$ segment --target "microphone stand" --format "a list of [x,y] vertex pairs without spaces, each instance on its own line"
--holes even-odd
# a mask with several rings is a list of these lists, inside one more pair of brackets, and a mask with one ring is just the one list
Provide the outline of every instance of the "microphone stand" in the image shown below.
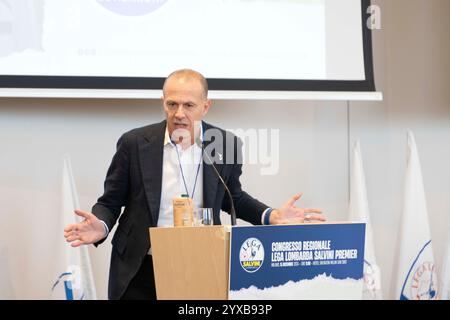
[[196,140],[197,144],[201,147],[203,151],[202,154],[204,154],[207,158],[211,165],[214,171],[220,180],[224,187],[230,199],[231,207],[230,211],[231,221],[231,225],[235,226],[236,224],[236,215],[235,211],[234,202],[230,191],[227,186],[225,182],[222,178],[215,166],[213,162],[209,156],[205,151],[204,153],[203,143],[198,137]]

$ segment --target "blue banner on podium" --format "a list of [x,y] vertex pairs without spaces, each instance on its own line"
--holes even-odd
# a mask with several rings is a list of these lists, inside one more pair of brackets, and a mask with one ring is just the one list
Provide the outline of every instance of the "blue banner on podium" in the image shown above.
[[233,227],[231,234],[229,299],[362,299],[365,223],[345,223],[343,224],[321,224],[266,226]]

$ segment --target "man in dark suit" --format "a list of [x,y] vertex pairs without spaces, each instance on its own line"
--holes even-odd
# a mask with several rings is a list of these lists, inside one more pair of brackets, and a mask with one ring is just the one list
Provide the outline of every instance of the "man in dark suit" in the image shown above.
[[[69,225],[64,229],[66,240],[75,247],[84,244],[101,244],[119,219],[119,224],[112,240],[113,248],[111,258],[108,295],[109,299],[156,299],[149,235],[148,227],[172,226],[173,216],[172,199],[185,193],[192,199],[196,207],[213,208],[213,224],[220,224],[220,210],[230,212],[231,203],[223,185],[214,171],[213,164],[231,192],[237,217],[254,224],[268,224],[301,223],[307,220],[325,221],[319,209],[310,208],[298,208],[293,205],[302,195],[297,194],[278,209],[273,209],[257,200],[242,190],[240,180],[242,163],[241,142],[236,136],[202,121],[211,106],[211,102],[207,97],[208,86],[204,77],[196,71],[186,69],[175,71],[164,82],[162,102],[167,119],[159,123],[132,130],[122,135],[117,144],[117,150],[107,173],[104,193],[92,209],[92,213],[76,209],[76,214],[84,218],[83,222]],[[206,151],[213,162],[203,161]],[[125,211],[120,215],[123,206]]]

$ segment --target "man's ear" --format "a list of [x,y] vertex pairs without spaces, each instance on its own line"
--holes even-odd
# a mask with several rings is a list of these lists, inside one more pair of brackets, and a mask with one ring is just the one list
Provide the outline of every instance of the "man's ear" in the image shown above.
[[160,97],[162,105],[163,109],[163,110],[166,114],[166,108],[165,103],[164,96],[161,96],[161,99]]
[[209,110],[212,105],[212,101],[209,99],[207,99],[204,105],[203,116],[205,116]]

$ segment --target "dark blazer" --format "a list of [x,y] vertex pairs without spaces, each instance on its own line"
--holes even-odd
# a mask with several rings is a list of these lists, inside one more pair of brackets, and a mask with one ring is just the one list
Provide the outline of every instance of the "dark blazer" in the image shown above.
[[[157,227],[160,205],[162,181],[163,145],[166,127],[166,121],[132,130],[122,135],[117,144],[117,149],[107,173],[104,185],[104,192],[92,209],[93,214],[105,222],[111,231],[119,218],[119,223],[112,241],[112,250],[110,267],[108,295],[109,299],[120,299],[132,279],[138,271],[151,245],[149,237],[149,227]],[[223,149],[217,152],[222,154],[222,162],[232,153],[230,159],[234,159],[233,163],[216,163],[216,167],[232,193],[237,217],[256,225],[261,223],[261,214],[268,207],[243,191],[239,179],[241,174],[242,161],[236,162],[242,158],[242,141],[230,133],[203,122],[205,153],[209,146],[218,145]],[[230,202],[221,183],[210,164],[203,162],[203,207],[213,208],[213,218],[214,224],[220,224],[220,210],[230,212]],[[208,133],[213,131],[222,133],[223,139],[209,141]],[[122,215],[120,215],[123,206],[125,207]],[[231,145],[234,150],[227,150]],[[212,153],[213,157],[218,154]]]

